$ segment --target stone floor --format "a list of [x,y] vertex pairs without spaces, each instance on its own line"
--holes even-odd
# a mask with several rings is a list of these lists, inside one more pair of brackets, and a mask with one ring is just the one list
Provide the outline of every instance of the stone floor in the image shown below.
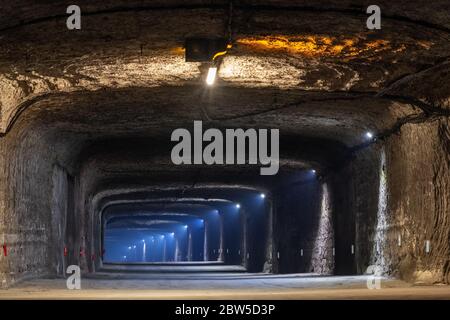
[[226,274],[227,273],[244,272],[246,271],[245,267],[238,265],[225,265],[219,262],[191,262],[193,263],[186,262],[181,263],[166,263],[162,264],[160,263],[151,264],[147,263],[139,264],[140,263],[123,265],[124,264],[107,264],[103,265],[101,270],[109,273],[114,272],[122,272],[125,270],[128,272],[133,272],[137,274],[142,273],[148,273],[152,274],[157,273],[178,273],[182,274],[189,273],[208,273],[213,272]]
[[446,299],[450,299],[450,286],[439,285],[433,286],[416,286],[400,281],[392,279],[381,279],[381,289],[368,290],[367,285],[368,276],[320,276],[312,274],[273,275],[238,273],[223,273],[185,274],[181,273],[163,274],[113,274],[106,273],[82,278],[82,290],[67,290],[64,279],[35,279],[22,282],[6,290],[0,290],[0,299]]

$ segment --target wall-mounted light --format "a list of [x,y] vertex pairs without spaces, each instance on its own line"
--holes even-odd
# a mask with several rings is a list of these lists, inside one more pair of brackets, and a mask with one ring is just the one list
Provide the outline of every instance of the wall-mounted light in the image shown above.
[[365,133],[365,137],[368,139],[372,139],[374,136],[372,132],[369,131]]
[[264,199],[266,197],[264,193],[261,193],[260,196],[260,198]]
[[234,206],[238,209],[241,207],[239,203]]
[[316,170],[314,169],[313,169],[310,171],[314,174],[316,174]]

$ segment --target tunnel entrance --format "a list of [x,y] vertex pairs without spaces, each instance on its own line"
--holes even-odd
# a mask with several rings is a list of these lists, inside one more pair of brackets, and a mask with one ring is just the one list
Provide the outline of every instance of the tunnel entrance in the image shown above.
[[193,215],[178,213],[166,213],[131,214],[124,216],[116,216],[108,217],[104,223],[103,237],[104,257],[104,263],[156,263],[198,261],[215,261],[209,249],[209,245],[218,249],[219,231],[214,229],[219,228],[218,216],[215,222],[211,216],[203,218]]
[[[177,196],[180,190],[167,190],[166,192],[146,193],[143,200],[144,193],[129,194],[125,196],[129,201],[118,200],[115,204],[108,205],[101,211],[99,219],[100,227],[94,229],[94,241],[103,253],[102,259],[97,266],[98,270],[110,269],[116,266],[126,271],[126,266],[143,265],[203,265],[207,264],[240,266],[248,271],[262,272],[267,261],[268,244],[271,240],[269,232],[271,225],[270,203],[265,194],[258,190],[241,188],[213,188],[209,187],[184,191],[184,197]],[[95,241],[97,233],[101,241]]]
[[332,215],[329,186],[318,181],[316,173],[311,170],[281,172],[280,179],[273,182],[278,200],[265,189],[227,186],[207,186],[188,189],[161,189],[151,192],[136,191],[131,193],[111,195],[98,203],[103,205],[98,219],[93,215],[93,231],[94,251],[103,252],[102,259],[92,265],[93,270],[136,270],[135,266],[156,265],[162,266],[207,265],[241,266],[246,272],[334,274],[336,255],[341,259],[343,272],[351,273],[351,269],[345,269],[346,264],[352,266],[352,255],[347,253],[344,243],[334,244],[334,223],[342,228],[352,221],[346,220],[341,221]]

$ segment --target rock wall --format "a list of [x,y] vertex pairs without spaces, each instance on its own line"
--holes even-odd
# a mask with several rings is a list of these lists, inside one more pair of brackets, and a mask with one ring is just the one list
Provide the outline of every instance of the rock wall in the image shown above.
[[362,274],[372,262],[373,250],[375,246],[380,182],[380,155],[382,150],[380,146],[376,144],[360,150],[335,170],[328,173],[325,178],[330,187],[332,206],[332,210],[335,242],[335,275]]
[[276,266],[274,271],[278,273],[293,273],[310,272],[330,275],[333,271],[333,239],[331,209],[331,203],[327,186],[317,181],[315,177],[311,176],[308,181],[298,184],[289,185],[280,192],[276,200],[274,238],[275,236],[275,248],[273,254],[273,258]]
[[[66,230],[72,230],[74,218],[73,179],[68,172],[73,170],[67,159],[73,158],[72,153],[77,153],[78,149],[69,143],[67,139],[54,139],[63,136],[54,134],[54,130],[44,127],[38,122],[31,124],[30,118],[24,117],[12,129],[8,134],[0,137],[0,246],[6,245],[7,251],[7,257],[0,251],[0,286],[7,287],[18,281],[31,277],[50,275],[63,275],[65,267],[70,262],[78,263],[78,249],[69,245]],[[68,258],[64,258],[64,246],[68,251]],[[72,257],[71,261],[66,260]]]
[[[400,134],[390,137],[386,143],[388,203],[388,222],[386,258],[390,265],[392,274],[397,274],[406,280],[425,283],[450,282],[450,140],[449,119],[445,119],[419,124],[405,125],[402,129]],[[426,250],[426,241],[429,241],[429,250]]]
[[51,267],[50,261],[51,231],[51,212],[53,153],[50,146],[45,143],[45,138],[37,131],[31,130],[23,131],[18,128],[0,140],[0,244],[7,247],[7,257],[2,251],[0,255],[0,285],[6,287],[19,280],[32,276],[50,273]]
[[328,184],[324,183],[321,186],[321,199],[319,217],[319,223],[318,225],[311,258],[311,268],[315,273],[324,274],[333,274],[334,270],[334,238],[333,221],[332,217],[333,211],[331,195]]
[[[333,187],[333,193],[335,212],[335,232],[341,240],[336,245],[336,274],[364,273],[370,265],[377,265],[383,274],[399,277],[410,282],[430,284],[435,283],[449,283],[450,277],[450,140],[449,121],[444,118],[440,120],[402,126],[400,132],[356,152],[351,160],[343,167],[329,178]],[[350,242],[355,244],[354,258],[348,255]],[[344,246],[344,254],[340,247]]]

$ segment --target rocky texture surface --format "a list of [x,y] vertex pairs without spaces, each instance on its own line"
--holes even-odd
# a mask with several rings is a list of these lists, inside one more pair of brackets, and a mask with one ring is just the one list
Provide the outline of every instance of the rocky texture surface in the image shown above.
[[[352,194],[338,194],[341,201],[349,201],[351,210],[349,224],[354,226],[352,239],[356,245],[356,256],[352,265],[358,273],[364,273],[369,265],[377,265],[384,274],[395,275],[411,282],[428,284],[449,282],[449,262],[450,258],[448,192],[449,175],[448,128],[448,120],[442,119],[421,124],[410,124],[403,126],[399,134],[388,138],[385,144],[379,143],[366,150],[359,151],[350,165],[341,172],[353,176],[351,184],[354,190]],[[427,251],[427,241],[429,241],[429,251]]]
[[[258,265],[266,263],[267,269],[283,272],[309,271],[312,263],[316,272],[363,273],[369,264],[378,263],[385,272],[413,281],[449,282],[449,96],[450,9],[447,1],[420,2],[400,1],[379,1],[384,16],[382,31],[365,30],[365,2],[343,1],[240,1],[234,5],[232,29],[233,46],[222,62],[216,87],[206,90],[203,83],[207,65],[184,62],[182,45],[186,36],[227,36],[228,3],[217,1],[198,1],[186,5],[176,1],[78,1],[83,10],[82,31],[70,31],[65,28],[65,6],[58,1],[35,2],[24,0],[0,5],[0,28],[0,240],[10,249],[7,258],[0,254],[0,279],[4,286],[24,277],[46,274],[60,274],[67,264],[80,263],[84,271],[94,270],[88,255],[80,255],[80,248],[91,248],[89,254],[96,252],[93,215],[101,202],[116,193],[127,198],[134,192],[161,185],[183,190],[197,184],[256,188],[274,194],[274,225],[266,226],[268,235],[273,227],[275,241],[264,244],[270,249],[259,258]],[[200,119],[209,127],[246,127],[279,128],[281,133],[281,171],[276,178],[261,179],[253,167],[175,167],[170,163],[168,142],[172,128],[192,126],[192,121]],[[297,203],[295,188],[289,193],[280,193],[279,188],[296,174],[312,167],[316,168],[321,178],[329,187],[335,254],[334,266],[329,264],[330,242],[326,232],[320,233],[321,184],[305,185],[305,202]],[[277,262],[273,256],[278,250],[293,254],[302,240],[315,252],[313,260]],[[377,134],[378,142],[370,144],[363,135],[370,130]],[[307,221],[307,234],[299,234],[300,221]],[[70,243],[68,258],[61,257],[61,249]],[[430,240],[431,252],[424,252],[425,240]],[[317,239],[326,240],[327,245],[316,247]],[[291,193],[292,208],[283,200]],[[297,215],[302,207],[307,216]]]
[[[392,268],[406,279],[425,283],[450,282],[450,244],[449,189],[450,177],[449,173],[450,159],[449,146],[450,140],[448,120],[439,120],[434,122],[417,125],[409,125],[402,129],[401,136],[392,138],[388,143],[387,168],[387,188],[389,192],[388,209],[388,221],[386,259],[392,264]],[[403,240],[400,247],[396,240],[400,235]],[[426,249],[426,241],[430,241],[429,253]]]

